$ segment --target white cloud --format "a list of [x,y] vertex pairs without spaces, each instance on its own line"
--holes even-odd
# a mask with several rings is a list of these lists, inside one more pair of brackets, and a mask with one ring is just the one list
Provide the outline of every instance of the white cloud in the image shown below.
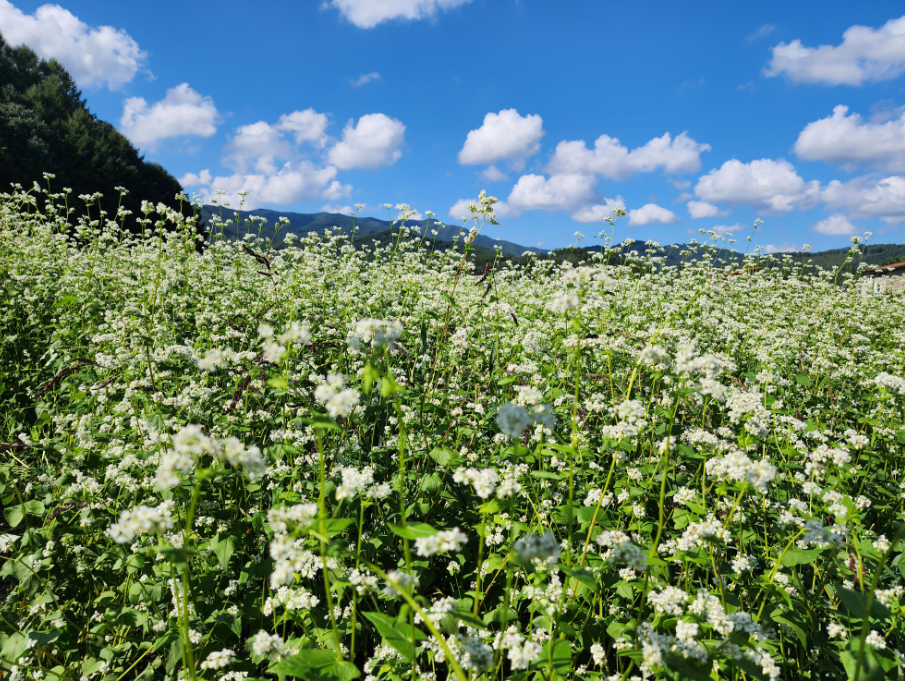
[[47,59],[56,59],[68,70],[79,85],[85,87],[106,85],[110,89],[115,89],[132,80],[137,72],[146,67],[147,53],[141,50],[136,42],[126,31],[108,26],[90,27],[70,12],[58,5],[46,4],[38,8],[33,15],[27,15],[15,7],[7,0],[0,0],[0,30],[9,44],[15,46],[26,44],[40,56]]
[[801,158],[839,164],[851,168],[858,165],[881,166],[894,172],[905,170],[905,114],[899,118],[880,123],[865,122],[858,113],[847,115],[848,107],[840,105],[834,108],[832,116],[809,123],[800,134],[795,145],[795,152]]
[[363,115],[353,127],[351,120],[344,128],[342,140],[330,149],[328,157],[330,163],[342,169],[359,168],[375,169],[380,167],[394,164],[402,155],[401,147],[404,143],[405,125],[400,121],[389,117],[381,113]]
[[270,175],[277,172],[277,159],[287,160],[293,156],[295,150],[279,129],[263,121],[254,123],[238,127],[226,148],[227,153],[223,160],[223,164],[241,173],[246,173],[252,168],[260,174]]
[[321,212],[336,214],[348,215],[355,211],[352,206],[344,205],[333,205],[328,203],[320,207]]
[[593,150],[589,150],[583,140],[559,142],[546,170],[551,173],[595,173],[614,180],[621,180],[639,172],[650,172],[661,169],[669,173],[696,172],[701,168],[700,154],[711,149],[710,144],[699,144],[684,132],[673,139],[668,132],[642,146],[630,151],[615,138],[603,134],[597,139]]
[[250,209],[272,204],[287,205],[318,199],[336,177],[337,170],[334,166],[319,167],[310,161],[305,160],[297,163],[287,162],[279,170],[272,174],[256,173],[236,173],[231,176],[213,178],[204,194],[208,202],[214,195],[214,190],[222,190],[228,193],[220,201],[228,201],[233,208],[239,205],[238,191],[249,191],[243,208]]
[[687,206],[690,217],[694,219],[718,217],[727,215],[729,212],[722,211],[716,206],[705,201],[692,201],[687,202]]
[[758,29],[747,37],[746,41],[750,43],[756,40],[767,36],[776,30],[776,26],[768,23],[763,25]]
[[721,236],[736,235],[747,228],[740,223],[736,223],[735,225],[716,225],[707,230],[715,232]]
[[667,178],[667,182],[679,190],[683,190],[688,189],[691,185],[691,180],[678,180],[674,178]]
[[889,224],[895,224],[905,221],[905,178],[898,176],[890,176],[879,180],[869,177],[856,178],[844,183],[837,180],[831,181],[822,193],[822,198],[829,207],[846,211],[854,219],[866,219],[877,218]]
[[507,199],[507,204],[516,214],[526,210],[574,210],[592,202],[596,196],[596,180],[592,175],[572,174],[553,175],[548,179],[541,175],[529,174],[520,177]]
[[182,178],[179,179],[180,184],[184,186],[202,186],[209,185],[213,179],[209,169],[203,169],[198,175],[190,172],[185,174]]
[[376,72],[371,72],[369,73],[360,75],[358,78],[352,81],[352,85],[356,87],[360,87],[372,81],[382,79],[380,73]]
[[328,201],[335,201],[342,198],[349,198],[353,189],[351,184],[344,185],[337,180],[334,180],[322,193],[322,198]]
[[463,147],[458,154],[458,163],[466,165],[491,164],[504,160],[515,161],[517,167],[522,167],[519,162],[537,153],[540,148],[540,141],[545,134],[542,118],[538,115],[520,116],[516,109],[508,109],[495,113],[487,113],[481,127],[468,133]]
[[468,3],[472,0],[330,0],[329,4],[338,9],[348,21],[359,28],[370,29],[383,22],[396,19],[417,20],[434,17],[439,11],[446,10]]
[[785,242],[778,244],[768,244],[765,248],[765,253],[770,254],[793,252],[800,252],[801,248],[799,245],[791,242]]
[[297,145],[307,141],[317,148],[323,147],[329,139],[325,132],[329,122],[326,114],[316,112],[312,107],[304,110],[282,115],[274,127],[279,131],[291,132]]
[[821,234],[833,236],[851,235],[859,232],[858,228],[852,224],[845,215],[837,213],[830,216],[812,226],[811,230]]
[[679,203],[688,201],[689,199],[693,199],[694,195],[688,192],[683,192],[678,195],[674,200],[673,198],[673,203]]
[[209,137],[215,134],[217,125],[221,120],[213,100],[196,92],[186,82],[168,90],[165,98],[149,106],[145,98],[133,97],[125,100],[123,114],[120,121],[120,129],[130,140],[138,146],[154,147],[158,141],[170,137],[188,135]]
[[490,182],[498,182],[508,180],[508,175],[499,170],[495,165],[491,165],[480,173],[479,177]]
[[671,211],[652,203],[648,203],[640,208],[629,211],[628,215],[629,217],[628,226],[641,226],[651,224],[674,224],[679,218]]
[[893,79],[905,72],[905,16],[889,21],[878,29],[864,26],[852,26],[843,33],[843,41],[839,46],[823,45],[816,48],[806,47],[797,39],[788,44],[782,43],[772,48],[772,61],[764,71],[765,76],[785,75],[787,79],[795,83],[813,83],[860,86],[865,82],[875,82]]
[[625,203],[622,196],[617,196],[615,199],[605,198],[603,204],[595,204],[581,208],[572,214],[572,219],[578,222],[587,223],[600,222],[606,219],[615,217],[613,210],[617,207],[624,207]]
[[819,197],[819,183],[815,181],[807,183],[799,176],[792,165],[785,160],[759,159],[746,164],[735,159],[731,159],[698,180],[694,193],[709,204],[723,202],[732,205],[744,204],[754,209],[772,213],[787,212],[797,207],[806,207],[813,204]]

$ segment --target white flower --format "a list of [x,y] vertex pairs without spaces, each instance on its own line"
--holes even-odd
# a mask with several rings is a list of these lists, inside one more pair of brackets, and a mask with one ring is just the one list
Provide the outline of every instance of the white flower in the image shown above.
[[457,527],[450,530],[439,531],[437,534],[431,536],[418,538],[415,542],[416,551],[419,556],[428,557],[441,552],[459,551],[468,541],[467,535]]
[[175,501],[167,500],[155,507],[140,505],[132,509],[123,511],[120,516],[119,521],[108,528],[107,533],[116,543],[124,544],[132,542],[135,537],[142,534],[149,534],[153,533],[160,534],[172,528],[174,523],[171,514],[175,508]]
[[208,655],[207,659],[201,664],[201,669],[219,669],[227,666],[232,663],[236,656],[234,651],[230,649],[223,649],[223,650],[212,652]]

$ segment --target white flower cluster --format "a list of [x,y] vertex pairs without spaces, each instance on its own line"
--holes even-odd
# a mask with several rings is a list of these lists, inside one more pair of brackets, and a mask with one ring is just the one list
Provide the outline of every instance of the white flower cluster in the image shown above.
[[282,607],[289,611],[309,610],[318,605],[320,599],[302,587],[298,587],[290,588],[286,586],[282,586],[277,590],[275,594],[267,599],[262,610],[265,616],[270,616],[277,607]]
[[252,639],[252,651],[255,656],[262,657],[278,658],[289,654],[289,650],[280,636],[276,634],[269,634],[261,629]]
[[555,560],[560,554],[560,546],[553,533],[548,530],[542,535],[533,535],[519,540],[515,542],[514,548],[519,557],[526,561],[533,562],[539,562],[551,560]]
[[714,515],[710,514],[704,521],[690,523],[681,536],[676,541],[678,551],[689,551],[695,548],[702,547],[709,540],[729,541],[730,533],[722,527],[720,523],[716,521]]
[[467,535],[457,527],[450,530],[443,530],[434,535],[426,537],[421,537],[415,540],[415,546],[417,554],[422,557],[429,557],[442,552],[459,551],[468,541]]
[[481,671],[489,669],[492,665],[493,661],[493,651],[491,647],[483,642],[481,638],[477,636],[467,636],[459,634],[458,638],[460,655],[459,662],[463,669],[468,670]]
[[753,461],[743,452],[736,450],[729,453],[723,458],[711,458],[706,461],[705,468],[708,475],[718,480],[731,480],[750,484],[762,494],[767,494],[767,485],[775,479],[777,471],[776,467],[765,459]]
[[507,650],[507,656],[514,670],[524,670],[539,657],[542,646],[538,643],[522,636],[515,625],[511,625],[505,632],[500,632],[496,635],[492,648],[496,650]]
[[[539,424],[546,428],[551,429],[556,425],[556,420],[549,405],[537,403],[532,404],[529,408],[522,405],[510,402],[500,406],[496,422],[501,432],[514,439],[520,439],[526,428],[535,424]],[[534,393],[528,393],[533,399]]]
[[317,386],[314,393],[315,399],[326,407],[328,412],[332,418],[345,417],[349,416],[358,404],[361,395],[354,389],[344,389],[345,377],[341,374],[329,373],[326,378],[321,380]]
[[905,379],[885,372],[881,372],[872,380],[876,385],[889,391],[897,393],[900,395],[905,395]]
[[160,534],[172,528],[173,524],[172,513],[175,508],[175,501],[167,500],[155,507],[140,505],[122,512],[118,522],[110,526],[107,531],[108,536],[117,543],[124,544],[132,542],[136,536],[144,534]]
[[547,304],[546,309],[555,314],[564,314],[570,311],[575,310],[579,307],[580,302],[578,296],[574,293],[570,291],[565,291],[552,297]]
[[340,501],[351,498],[358,494],[371,498],[383,498],[389,495],[392,491],[388,483],[374,484],[373,469],[370,465],[360,471],[354,467],[344,467],[340,469],[342,483],[336,490],[336,499]]
[[480,498],[485,499],[489,497],[494,491],[499,480],[499,476],[496,469],[489,468],[485,469],[469,468],[464,468],[460,467],[454,472],[453,481],[460,484],[469,484],[474,488],[475,492]]
[[389,350],[393,350],[396,341],[401,337],[403,326],[399,320],[392,321],[368,318],[357,321],[347,337],[347,342],[350,350],[358,352],[362,351],[369,347],[376,348],[385,347]]
[[769,422],[770,412],[763,405],[763,395],[753,389],[747,392],[734,388],[726,388],[725,404],[731,423],[737,423],[744,421],[746,430],[757,437],[765,437],[769,432]]
[[202,669],[220,669],[229,666],[234,660],[236,656],[235,652],[230,649],[223,649],[223,650],[211,652],[203,663],[200,665]]
[[419,585],[418,576],[397,570],[393,570],[387,574],[388,579],[382,592],[387,596],[394,599],[401,596],[400,589],[410,592]]
[[289,523],[301,526],[309,524],[318,514],[318,508],[316,504],[311,503],[307,504],[299,504],[287,507],[273,508],[268,511],[268,522],[272,531],[276,534],[283,534],[287,532]]
[[235,467],[243,466],[250,479],[254,480],[260,478],[266,470],[266,463],[260,449],[254,445],[246,448],[237,438],[231,437],[221,441],[204,434],[200,426],[195,424],[183,427],[173,438],[173,450],[167,450],[161,454],[155,478],[155,483],[159,489],[168,489],[181,483],[178,473],[189,475],[194,468],[198,457],[206,454]]
[[612,566],[623,565],[633,570],[641,572],[645,571],[647,567],[647,555],[637,546],[631,540],[629,536],[618,530],[603,531],[596,537],[596,541],[601,547],[606,549],[600,556]]
[[608,408],[609,414],[618,422],[614,425],[605,425],[601,427],[601,432],[604,436],[614,440],[632,439],[638,436],[648,425],[646,418],[646,405],[638,400],[626,400]]

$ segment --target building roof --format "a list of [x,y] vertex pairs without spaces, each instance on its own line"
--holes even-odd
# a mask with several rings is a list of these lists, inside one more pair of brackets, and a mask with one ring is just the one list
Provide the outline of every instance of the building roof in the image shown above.
[[894,274],[905,274],[905,261],[901,262],[871,268],[864,270],[863,274],[870,276],[880,276]]

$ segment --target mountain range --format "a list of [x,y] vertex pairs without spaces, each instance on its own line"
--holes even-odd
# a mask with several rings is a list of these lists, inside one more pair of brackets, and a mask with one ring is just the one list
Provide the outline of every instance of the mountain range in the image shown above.
[[[370,217],[355,217],[333,213],[304,214],[260,209],[242,212],[238,226],[235,217],[237,210],[211,205],[203,205],[201,212],[205,225],[210,229],[212,216],[220,215],[223,221],[231,221],[224,231],[225,238],[233,239],[242,238],[251,230],[263,238],[272,239],[279,233],[278,243],[287,232],[303,238],[311,232],[323,234],[325,230],[337,228],[346,234],[352,234],[353,224],[359,237],[372,237],[395,228],[391,221]],[[588,253],[601,250],[599,246],[558,249],[552,252],[539,248],[526,246],[478,234],[473,245],[489,249],[499,246],[505,254],[519,258],[527,251],[537,254],[549,253],[558,259],[572,259],[580,253]],[[895,261],[905,261],[905,244],[871,244],[860,246],[862,254],[856,259],[872,265],[886,264]],[[788,255],[797,263],[805,262],[825,268],[842,265],[846,260],[850,246],[818,252],[778,254],[774,257]],[[458,235],[466,233],[467,229],[460,226],[439,226],[435,220],[409,220],[405,225],[414,233],[424,234],[430,230],[437,230],[436,240],[449,243]],[[696,260],[699,249],[684,245],[666,246],[667,251],[665,264],[674,266],[686,258],[680,252],[689,248],[697,253],[690,258]],[[728,262],[741,261],[741,254],[719,248],[713,255],[718,259]],[[642,258],[648,249],[645,242],[637,240],[623,247],[623,254],[635,250]],[[281,217],[288,220],[290,224],[274,230]],[[582,261],[587,255],[577,258]]]
[[[394,228],[391,221],[370,217],[356,217],[353,222],[352,216],[333,213],[304,214],[260,209],[242,212],[238,222],[234,219],[237,211],[207,204],[200,209],[205,224],[210,228],[212,224],[211,218],[218,214],[223,221],[231,221],[224,231],[224,236],[230,239],[243,238],[248,231],[258,232],[259,226],[261,238],[272,239],[276,233],[275,227],[281,217],[286,218],[290,224],[280,227],[278,241],[288,232],[300,237],[307,236],[309,232],[323,233],[327,229],[338,228],[346,234],[352,234],[353,225],[357,228],[357,236],[370,236]],[[437,230],[437,240],[452,241],[455,236],[467,233],[468,229],[461,226],[441,226],[435,220],[407,220],[406,227],[414,233],[425,234],[432,230]],[[517,257],[528,251],[535,253],[546,253],[544,249],[519,245],[508,241],[496,239],[479,234],[474,241],[474,245],[489,248],[499,246],[503,252]],[[254,228],[247,223],[250,218]],[[263,222],[253,218],[264,218]]]

